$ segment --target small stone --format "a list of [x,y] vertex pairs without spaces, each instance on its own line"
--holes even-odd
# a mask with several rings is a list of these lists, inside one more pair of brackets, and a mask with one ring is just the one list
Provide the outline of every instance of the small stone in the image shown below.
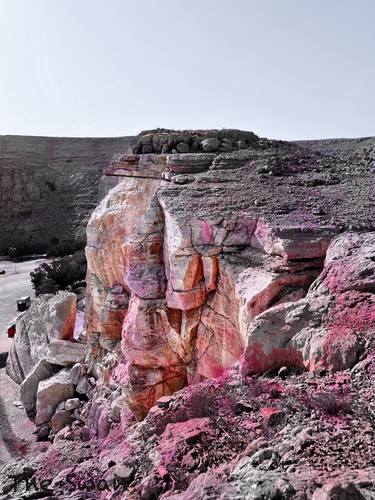
[[340,484],[334,480],[326,484],[321,488],[315,491],[312,497],[312,500],[364,500],[365,497],[360,492],[353,483]]
[[56,412],[51,419],[51,427],[53,432],[56,433],[58,432],[65,427],[73,422],[73,419],[69,411],[65,410],[57,410]]
[[73,417],[78,420],[79,420],[84,423],[86,423],[86,420],[83,413],[82,408],[78,408],[73,411]]
[[285,417],[285,412],[275,408],[265,407],[260,410],[263,419],[268,426],[273,427],[280,424],[284,421]]
[[250,460],[250,464],[253,466],[257,466],[261,464],[265,461],[268,460],[272,461],[275,466],[280,460],[280,455],[272,448],[263,448],[258,451],[251,456]]
[[37,429],[36,434],[36,440],[37,442],[44,441],[48,441],[51,429],[49,425],[44,425]]
[[77,398],[72,398],[74,399],[69,399],[65,401],[65,409],[69,411],[75,410],[81,406],[81,401]]
[[290,371],[288,367],[284,366],[280,368],[278,372],[278,376],[283,379],[287,377]]
[[56,410],[65,410],[65,405],[66,401],[62,401],[57,407]]
[[194,430],[190,432],[185,436],[185,440],[186,444],[190,445],[194,444],[203,436],[204,432],[201,430]]
[[80,394],[90,395],[92,391],[92,387],[87,377],[85,376],[84,376],[80,378],[78,383],[76,387],[76,391]]
[[181,153],[188,153],[190,149],[188,145],[184,142],[181,142],[177,144],[177,151]]
[[119,484],[123,486],[128,486],[133,480],[135,476],[135,471],[132,467],[122,466],[117,466],[115,470],[115,474],[114,474],[117,481],[117,484]]
[[156,401],[156,405],[160,408],[168,408],[172,399],[172,397],[170,396],[163,396]]
[[85,426],[80,429],[80,433],[79,435],[81,440],[85,442],[90,440],[90,429],[86,426]]
[[55,434],[54,438],[54,442],[56,442],[62,440],[73,440],[74,438],[74,432],[67,426],[66,426]]

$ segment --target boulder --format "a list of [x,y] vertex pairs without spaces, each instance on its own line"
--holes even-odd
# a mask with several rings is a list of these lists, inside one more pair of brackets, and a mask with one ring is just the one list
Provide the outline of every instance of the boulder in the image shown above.
[[65,401],[65,409],[69,411],[72,411],[76,409],[81,407],[82,404],[79,398],[72,398],[74,399],[69,399]]
[[36,425],[40,425],[50,421],[55,412],[57,407],[61,402],[72,398],[74,394],[74,386],[71,380],[69,371],[68,369],[64,369],[55,375],[47,379],[40,382],[37,393],[36,413],[35,422]]
[[208,138],[203,140],[201,143],[202,148],[204,152],[213,152],[217,151],[220,145],[220,141],[217,138],[213,137],[212,138]]
[[76,388],[76,393],[85,395],[89,397],[91,396],[93,390],[93,386],[91,385],[87,376],[83,375],[78,381]]
[[323,271],[311,287],[304,298],[292,303],[285,303],[271,307],[247,325],[247,339],[243,365],[244,373],[259,373],[284,366],[295,366],[311,370],[344,370],[350,368],[357,362],[361,348],[360,336],[372,335],[375,330],[375,299],[373,293],[375,289],[375,263],[373,259],[375,244],[375,233],[349,233],[335,238],[328,249]]
[[29,418],[34,418],[36,407],[38,386],[40,382],[53,376],[57,367],[53,365],[45,359],[38,360],[38,362],[28,374],[21,384],[20,387],[20,399]]
[[52,430],[55,434],[57,433],[62,429],[73,422],[73,419],[70,412],[67,410],[57,410],[54,414],[51,419],[51,426]]
[[324,484],[322,488],[315,490],[312,496],[312,500],[365,500],[366,496],[362,495],[361,491],[351,482],[341,482],[338,480],[332,480]]
[[42,295],[32,302],[31,307],[17,320],[16,329],[16,333],[7,362],[7,374],[16,382],[20,384],[40,359],[48,357],[48,345],[51,340],[68,340],[72,339],[74,330],[76,313],[76,297],[74,293],[62,291],[55,295]]
[[64,340],[52,340],[48,345],[48,350],[47,359],[50,363],[66,367],[71,366],[77,363],[84,361],[85,355],[85,345],[81,343],[68,341]]
[[86,375],[87,371],[87,365],[85,365],[81,363],[77,363],[71,368],[70,373],[71,378],[74,385],[77,385],[79,381],[82,376]]

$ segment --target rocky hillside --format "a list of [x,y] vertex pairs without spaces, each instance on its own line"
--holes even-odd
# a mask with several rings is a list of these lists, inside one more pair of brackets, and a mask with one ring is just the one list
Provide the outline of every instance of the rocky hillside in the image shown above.
[[44,251],[49,244],[62,245],[85,245],[85,228],[90,214],[97,204],[98,190],[98,183],[104,167],[117,151],[126,151],[130,141],[130,137],[114,138],[60,138],[13,136],[0,136],[0,253],[8,253],[10,246],[15,246],[26,252]]
[[131,152],[116,155],[105,171],[107,186],[116,185],[94,210],[88,223],[86,253],[88,265],[84,332],[73,338],[75,308],[72,293],[40,298],[20,320],[7,367],[8,374],[20,384],[22,405],[37,426],[38,439],[51,439],[54,444],[34,461],[6,465],[0,476],[7,495],[29,477],[39,484],[45,479],[53,494],[72,499],[80,486],[86,498],[172,499],[294,499],[375,498],[375,410],[371,398],[374,389],[375,277],[375,176],[373,150],[346,146],[327,149],[319,144],[300,144],[262,139],[251,133],[236,131],[177,131],[157,130],[140,134]]

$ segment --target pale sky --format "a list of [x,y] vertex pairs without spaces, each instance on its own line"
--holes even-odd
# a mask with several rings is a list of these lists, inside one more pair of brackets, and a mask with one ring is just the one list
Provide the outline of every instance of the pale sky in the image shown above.
[[181,128],[242,128],[270,138],[301,139],[333,137],[375,136],[375,0],[0,0],[0,134],[63,136],[116,136],[136,134],[143,129],[158,127]]

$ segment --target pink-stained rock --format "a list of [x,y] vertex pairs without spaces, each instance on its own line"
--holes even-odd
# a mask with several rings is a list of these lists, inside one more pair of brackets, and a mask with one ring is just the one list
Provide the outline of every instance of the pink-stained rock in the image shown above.
[[332,239],[338,232],[337,228],[334,226],[303,225],[299,226],[281,227],[274,228],[264,220],[259,219],[251,239],[251,246],[262,250],[269,254],[277,254],[291,260],[304,259],[310,259],[324,257],[329,244]]
[[[164,268],[162,261],[162,233],[164,223],[161,210],[155,195],[161,181],[157,179],[127,178],[118,184],[99,205],[92,215],[88,225],[86,254],[88,262],[88,297],[85,315],[85,326],[89,340],[98,336],[101,343],[105,345],[107,340],[117,340],[121,338],[122,324],[127,308],[127,294],[133,293],[144,298],[154,298],[163,297],[165,285]],[[94,356],[100,354],[97,348],[92,350]]]
[[262,418],[267,425],[271,427],[275,426],[281,423],[285,417],[285,413],[281,410],[273,407],[263,407],[260,409],[260,413]]
[[176,291],[183,291],[192,289],[204,278],[202,259],[200,255],[194,255],[190,256],[177,256],[174,260],[170,262],[168,281],[172,289]]
[[283,290],[293,287],[308,290],[310,285],[318,275],[319,271],[311,270],[303,271],[297,274],[285,273],[276,273],[263,268],[250,268],[243,272],[238,280],[236,289],[237,295],[241,297],[241,302],[246,304],[242,316],[242,321],[247,322],[251,321],[267,309],[275,301]]
[[[318,274],[316,270],[308,270],[295,273],[277,272],[270,267],[268,257],[256,255],[260,252],[249,251],[244,253],[242,258],[228,258],[222,257],[218,258],[219,277],[215,293],[212,297],[208,299],[203,307],[200,322],[197,333],[196,348],[196,376],[215,377],[231,366],[242,357],[246,341],[247,330],[254,320],[258,316],[274,303],[284,291],[291,287],[301,288],[304,294]],[[248,268],[248,261],[253,263]],[[296,297],[298,301],[301,292]],[[292,301],[294,296],[288,297]]]
[[46,325],[47,333],[49,339],[66,340],[71,340],[73,337],[76,315],[76,297],[74,293],[60,291],[48,301],[48,309],[45,314],[44,323]]
[[195,380],[199,380],[202,376],[207,378],[219,376],[225,369],[230,367],[234,362],[240,358],[243,352],[245,341],[240,332],[239,323],[239,305],[236,299],[235,292],[235,276],[228,272],[227,268],[220,261],[219,266],[219,277],[215,293],[202,308],[196,339]]
[[168,288],[166,292],[166,298],[168,306],[171,308],[177,309],[185,311],[191,310],[199,307],[203,305],[205,301],[206,297],[206,291],[205,287],[204,282],[200,282],[197,286],[191,289],[184,291],[178,291],[172,290]]
[[151,368],[128,364],[126,365],[120,365],[116,370],[115,376],[122,386],[130,408],[138,419],[143,419],[156,400],[163,396],[172,394],[186,385],[186,368],[182,365],[176,365],[168,367]]
[[123,324],[122,345],[122,349],[125,361],[135,365],[153,368],[164,367],[181,364],[183,359],[184,353],[179,333],[180,324],[173,322],[173,318],[169,313],[168,309],[164,300],[145,300],[134,296],[130,301],[128,313]]
[[357,360],[360,350],[360,336],[373,334],[375,330],[375,300],[372,291],[375,283],[373,253],[375,246],[375,233],[341,235],[334,240],[328,250],[323,271],[304,298],[294,303],[281,304],[269,309],[259,316],[248,326],[246,347],[243,366],[244,373],[261,372],[283,366],[303,366],[312,372],[319,369],[340,370],[352,367]]
[[[152,397],[161,396],[172,393],[170,386],[183,386],[185,379],[184,363],[189,360],[189,351],[185,352],[184,346],[180,335],[181,329],[181,313],[168,309],[165,300],[146,300],[133,297],[129,305],[129,310],[123,325],[123,337],[122,344],[123,358],[127,362],[126,371],[125,391],[129,398],[129,403],[136,412],[142,414],[147,411],[154,401],[149,395],[151,390]],[[143,374],[139,378],[132,375],[139,372]],[[152,389],[152,382],[156,384],[157,388]]]
[[97,425],[97,435],[98,439],[103,439],[108,436],[111,426],[110,416],[110,412],[106,407],[100,414]]
[[193,246],[196,247],[207,245],[219,247],[224,246],[236,246],[240,245],[245,246],[250,246],[252,235],[256,227],[257,222],[256,219],[244,215],[240,215],[227,219],[222,218],[202,220],[194,220],[190,222],[191,226],[192,242]]
[[216,289],[217,280],[218,274],[218,260],[216,255],[212,256],[202,256],[203,271],[205,283],[205,287],[208,292]]
[[[130,405],[139,416],[144,415],[157,398],[168,394],[177,387],[221,374],[244,357],[244,372],[264,371],[286,365],[310,369],[335,369],[355,363],[360,347],[357,335],[350,326],[350,318],[340,324],[341,299],[336,301],[339,280],[334,273],[346,276],[351,264],[344,259],[343,268],[328,266],[329,258],[336,262],[346,251],[337,248],[333,256],[330,243],[343,228],[339,217],[322,217],[309,211],[316,194],[305,189],[305,176],[311,173],[316,157],[307,164],[304,156],[297,162],[282,155],[277,159],[247,151],[243,154],[195,155],[190,153],[164,155],[167,146],[178,151],[194,148],[192,140],[176,136],[174,144],[154,142],[155,134],[143,134],[133,151],[144,154],[127,154],[116,158],[107,171],[108,175],[122,176],[123,180],[111,190],[92,215],[87,230],[88,288],[85,327],[87,334],[89,364],[104,385],[120,384]],[[371,324],[371,299],[360,296],[364,301],[353,318],[353,323],[369,317],[365,329]],[[350,291],[371,292],[371,275],[360,278]],[[274,164],[280,178],[265,175],[269,161]],[[270,189],[271,205],[263,195],[264,189]],[[328,253],[323,274],[318,278],[327,249]],[[255,191],[243,188],[242,183],[254,185]],[[352,294],[346,300],[356,304],[357,297]],[[291,183],[286,190],[279,183]],[[107,363],[109,353],[115,360]],[[155,156],[151,151],[164,152]]]
[[155,462],[156,468],[160,474],[167,473],[170,468],[176,465],[176,456],[182,452],[186,446],[192,446],[213,436],[213,431],[211,427],[209,418],[193,418],[183,422],[171,423],[167,424],[156,449],[157,455]]
[[113,340],[117,340],[121,339],[122,324],[128,308],[129,296],[123,289],[122,285],[118,285],[111,288],[108,292],[104,303],[100,311],[100,327],[105,332],[106,338]]

